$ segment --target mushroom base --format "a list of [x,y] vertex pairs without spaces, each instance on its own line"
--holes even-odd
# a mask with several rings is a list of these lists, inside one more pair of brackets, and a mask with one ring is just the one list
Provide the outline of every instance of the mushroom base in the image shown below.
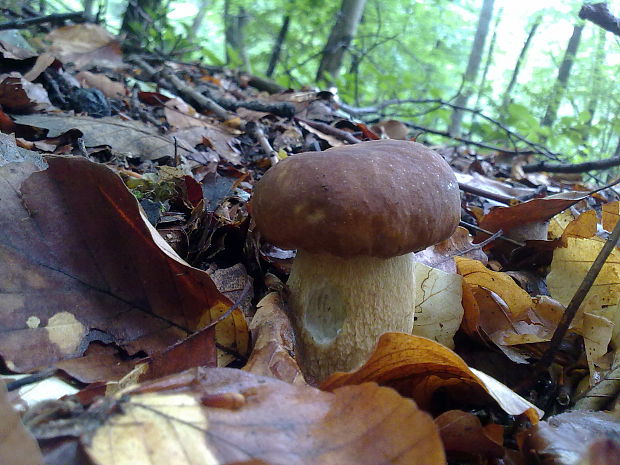
[[335,371],[348,371],[356,369],[366,361],[381,334],[393,331],[410,333],[414,323],[415,296],[414,262],[410,254],[386,259],[371,257],[342,258],[327,254],[315,254],[299,250],[288,281],[289,294],[289,305],[297,342],[297,359],[304,374],[308,380],[320,382]]

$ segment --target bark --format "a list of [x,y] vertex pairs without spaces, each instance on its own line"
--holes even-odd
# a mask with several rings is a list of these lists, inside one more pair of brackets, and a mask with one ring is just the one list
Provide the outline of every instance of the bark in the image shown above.
[[191,30],[194,35],[197,34],[204,20],[210,1],[211,0],[201,0],[199,3],[199,9],[192,23]]
[[[482,6],[476,31],[466,70],[463,79],[463,85],[456,98],[454,103],[458,106],[466,106],[469,99],[472,93],[472,85],[475,83],[482,58],[485,43],[488,33],[493,11],[494,0],[484,0]],[[464,113],[460,110],[456,109],[452,114],[449,133],[454,136],[459,136],[461,132],[461,125]]]
[[365,7],[366,0],[343,0],[336,22],[333,27],[323,50],[321,59],[316,76],[317,81],[327,80],[329,83],[338,76],[343,63],[344,55],[355,35]]
[[557,111],[567,85],[572,67],[580,42],[584,24],[583,23],[574,25],[573,32],[569,40],[564,56],[560,65],[556,82],[552,91],[550,99],[542,122],[542,126],[551,126],[554,122],[557,116]]
[[286,14],[283,19],[282,25],[279,32],[271,54],[266,74],[267,78],[272,76],[276,66],[278,64],[283,44],[285,40],[287,35],[291,17],[290,14]]
[[537,16],[532,25],[522,48],[517,59],[514,70],[511,76],[511,78],[504,94],[502,106],[504,109],[509,105],[511,93],[517,81],[520,70],[525,60],[526,55],[535,34],[542,21],[542,15]]

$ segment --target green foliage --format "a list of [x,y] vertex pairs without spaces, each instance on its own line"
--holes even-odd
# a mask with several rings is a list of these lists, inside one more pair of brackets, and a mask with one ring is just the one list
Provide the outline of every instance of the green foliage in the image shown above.
[[[620,102],[620,87],[616,85],[620,55],[610,33],[604,41],[599,28],[590,23],[586,25],[568,84],[558,110],[558,117],[552,127],[542,127],[541,122],[558,73],[558,68],[583,0],[550,0],[539,7],[530,5],[529,17],[513,18],[512,3],[506,3],[492,62],[484,89],[470,89],[481,96],[478,105],[483,113],[530,140],[544,144],[552,150],[569,158],[589,155],[609,156],[616,146],[620,127],[617,114]],[[460,88],[482,1],[478,0],[438,0],[431,2],[401,2],[393,0],[368,0],[362,21],[347,53],[341,74],[335,81],[341,99],[350,104],[364,106],[390,99],[436,99],[451,101]],[[266,0],[250,3],[239,0],[229,0],[230,11],[237,11],[242,5],[250,16],[245,31],[247,53],[255,74],[261,74],[266,70],[278,32],[286,15],[291,17],[289,29],[273,79],[285,87],[313,86],[322,50],[339,11],[340,3],[326,0]],[[224,40],[224,0],[212,0],[198,36],[192,36],[187,25],[191,23],[199,0],[171,1],[167,10],[150,12],[155,22],[142,35],[146,50],[190,60],[204,59],[211,64],[222,65],[227,52]],[[445,106],[430,104],[408,104],[387,108],[373,117],[392,117],[437,130],[447,130],[452,110]],[[512,146],[501,126],[467,112],[463,123],[468,138],[501,146]],[[504,93],[531,22],[542,14],[542,23],[533,39],[508,105],[503,105]],[[108,0],[109,19],[116,25],[123,10],[124,0]],[[228,49],[229,67],[242,66],[242,59],[235,50]],[[183,20],[169,21],[170,11]],[[131,25],[141,31],[146,25]],[[178,11],[189,11],[185,17]],[[434,142],[446,142],[438,137]],[[519,19],[519,26],[511,27]]]

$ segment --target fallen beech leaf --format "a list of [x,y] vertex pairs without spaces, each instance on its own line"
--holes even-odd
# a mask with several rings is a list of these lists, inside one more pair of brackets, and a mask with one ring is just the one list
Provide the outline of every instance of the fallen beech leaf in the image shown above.
[[[442,441],[446,450],[448,456],[456,455],[453,453],[464,453],[468,456],[502,457],[504,454],[503,439],[501,435],[497,439],[487,432],[490,428],[483,427],[478,417],[471,413],[458,410],[450,410],[440,415],[434,420],[439,429]],[[494,426],[499,426],[500,430],[504,429],[499,425]]]
[[414,254],[416,262],[422,263],[430,267],[436,268],[448,273],[456,273],[456,266],[453,257],[460,256],[480,261],[486,265],[488,258],[479,245],[472,244],[472,238],[467,229],[459,226],[455,231],[450,238]]
[[86,71],[80,71],[75,77],[78,81],[84,87],[99,89],[106,97],[114,99],[122,98],[127,94],[127,90],[121,82],[111,80],[110,78],[103,74],[97,74]]
[[254,342],[254,346],[248,361],[243,369],[257,375],[269,376],[295,384],[304,384],[305,382],[297,363],[292,355],[294,348],[294,333],[290,322],[283,308],[282,300],[278,293],[273,292],[268,294],[258,303],[256,312],[251,322],[250,329]]
[[4,76],[0,85],[0,105],[8,112],[27,113],[35,111],[48,110],[52,108],[47,92],[41,84],[36,84],[29,81],[24,78],[18,73],[15,72]]
[[[209,323],[216,316],[226,311],[233,304],[220,293],[206,273],[191,267],[181,260],[141,215],[137,202],[116,174],[106,167],[81,158],[50,157],[48,170],[33,173],[32,164],[12,164],[0,168],[0,276],[7,293],[0,301],[0,353],[9,367],[17,371],[26,371],[64,359],[82,355],[91,341],[115,342],[130,354],[143,350],[147,355],[164,349]],[[248,332],[244,317],[238,309],[216,327],[216,339],[223,338],[228,348],[242,354],[247,350]]]
[[0,379],[0,464],[5,465],[42,465],[44,464],[42,455],[37,443],[29,433],[25,429],[18,414],[11,406],[7,398],[7,391],[4,382]]
[[35,114],[31,115],[15,115],[15,121],[21,124],[49,129],[49,137],[54,137],[76,128],[83,133],[82,137],[86,147],[110,146],[114,151],[129,157],[138,157],[144,160],[153,160],[168,156],[174,158],[176,153],[184,156],[192,153],[193,149],[180,141],[176,144],[171,137],[161,135],[154,129],[139,121],[125,121],[117,116],[112,117],[96,118],[85,116],[77,116],[42,114]]
[[321,389],[331,391],[342,386],[359,384],[370,381],[394,388],[403,395],[414,399],[421,408],[430,409],[432,397],[437,389],[442,388],[474,403],[488,403],[489,396],[493,397],[504,411],[512,415],[527,413],[529,417],[535,421],[537,416],[542,416],[543,412],[494,379],[470,368],[456,353],[438,343],[425,338],[401,333],[386,333],[381,336],[375,349],[366,363],[356,371],[345,373],[335,373],[322,383]]
[[130,389],[116,395],[117,408],[113,409],[91,437],[83,436],[84,449],[96,465],[145,463],[154,464],[194,464],[245,463],[249,460],[258,460],[274,465],[304,465],[309,463],[327,465],[386,463],[408,465],[416,463],[445,464],[445,457],[437,429],[429,415],[418,409],[414,403],[391,390],[368,383],[358,386],[350,386],[328,393],[306,386],[295,386],[285,382],[232,369],[209,369],[199,368]]
[[543,224],[555,215],[575,204],[589,195],[589,193],[579,192],[564,192],[559,194],[554,195],[543,198],[538,198],[527,201],[520,204],[508,207],[495,207],[481,220],[479,226],[483,229],[493,232],[499,231],[501,229],[512,238],[517,230],[523,231],[524,236],[519,238],[520,240],[533,239],[547,239],[545,224],[545,233],[543,237],[528,237],[525,233],[525,229],[529,230],[533,225]]
[[416,288],[416,308],[415,319],[412,334],[429,338],[451,348],[454,346],[453,338],[461,323],[464,311],[461,303],[462,299],[462,279],[459,275],[442,271],[416,262],[414,268]]
[[[574,465],[581,464],[580,460],[587,452],[588,445],[602,439],[607,438],[615,442],[617,451],[620,444],[620,423],[617,418],[612,415],[602,412],[573,411],[560,414],[538,423],[523,434],[520,443],[521,450],[526,457],[527,463],[542,463],[552,465]],[[602,462],[585,462],[589,465],[610,465],[620,463],[616,461],[608,463]]]
[[573,221],[575,217],[570,210],[566,210],[559,213],[552,218],[549,223],[548,234],[548,239],[551,240],[556,239],[561,237],[567,225]]
[[102,67],[115,68],[123,65],[121,49],[119,41],[102,27],[91,23],[79,24],[61,27],[51,32],[47,37],[52,43],[47,51],[56,56],[63,62],[73,62],[78,68],[98,66]]
[[604,230],[611,232],[615,226],[620,217],[620,201],[605,203],[602,207],[602,225]]
[[531,299],[528,293],[519,287],[510,276],[504,273],[492,271],[485,267],[481,262],[461,257],[455,257],[457,265],[458,272],[463,278],[466,283],[472,286],[478,286],[488,290],[494,293],[501,298],[512,315],[516,317],[525,313],[532,305]]

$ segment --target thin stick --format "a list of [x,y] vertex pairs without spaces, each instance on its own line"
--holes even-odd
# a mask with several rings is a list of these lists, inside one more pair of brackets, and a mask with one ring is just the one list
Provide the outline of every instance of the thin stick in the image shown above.
[[525,247],[526,244],[501,235],[496,236],[497,232],[492,232],[461,220],[458,224],[466,228],[470,228],[483,233],[490,235],[494,239],[500,239],[520,247]]
[[573,320],[577,311],[588,293],[607,259],[613,249],[617,244],[620,237],[620,221],[618,221],[609,237],[588,271],[579,287],[567,307],[558,326],[555,331],[548,348],[538,362],[536,368],[538,372],[544,371],[550,366],[553,361],[561,343],[565,336],[571,323]]

